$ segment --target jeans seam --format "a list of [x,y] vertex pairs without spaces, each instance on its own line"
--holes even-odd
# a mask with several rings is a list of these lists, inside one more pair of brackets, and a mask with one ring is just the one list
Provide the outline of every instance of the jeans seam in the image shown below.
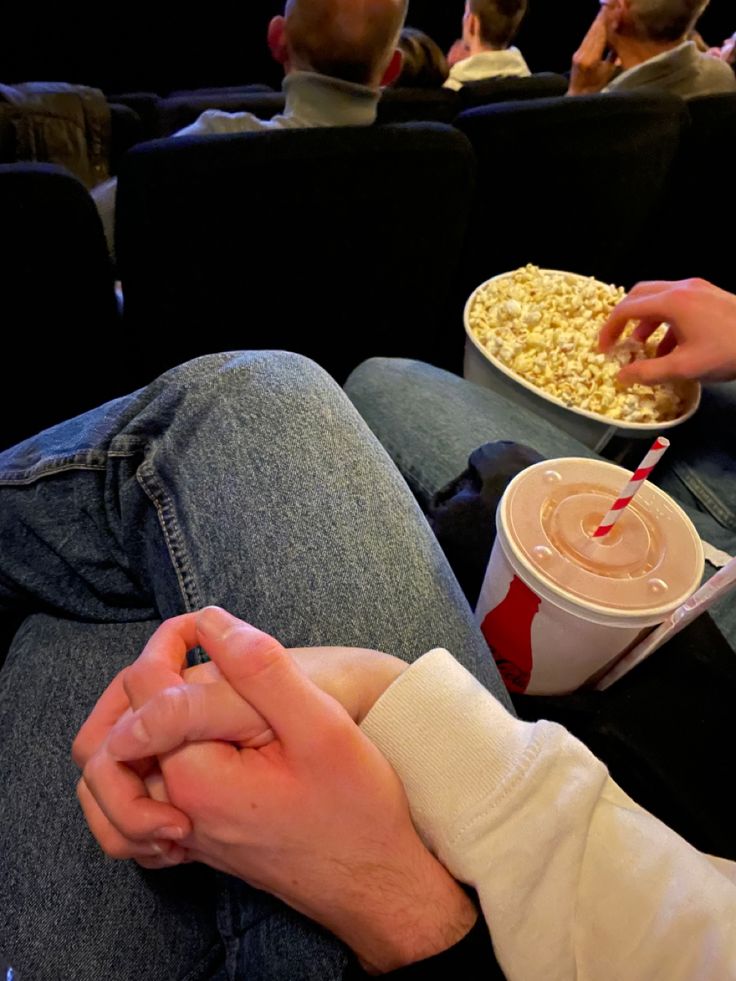
[[212,955],[216,953],[222,957],[223,953],[223,947],[221,941],[218,940],[201,956],[195,965],[188,970],[185,974],[181,976],[180,981],[204,981],[211,976],[212,964]]
[[727,508],[701,479],[692,468],[683,463],[675,462],[673,468],[679,478],[694,496],[721,525],[731,530],[736,529],[736,518],[731,511]]
[[183,536],[177,518],[173,502],[159,482],[152,467],[144,462],[137,470],[137,481],[155,509],[172,566],[175,572],[186,611],[191,612],[200,608],[202,604],[199,590],[190,564],[187,560]]
[[410,476],[412,480],[421,490],[429,505],[434,493],[430,490],[416,470],[411,466],[404,463],[401,452],[397,450],[394,444],[384,436],[379,440],[403,478],[405,474]]
[[61,463],[41,468],[30,468],[19,471],[12,476],[8,473],[0,473],[0,485],[7,486],[31,485],[39,480],[73,470],[98,471],[105,471],[108,466],[104,463],[87,463],[77,462]]

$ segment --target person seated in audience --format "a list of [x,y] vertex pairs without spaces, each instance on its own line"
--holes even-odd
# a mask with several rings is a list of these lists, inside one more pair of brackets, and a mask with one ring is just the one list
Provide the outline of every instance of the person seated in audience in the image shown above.
[[[169,372],[149,386],[0,454],[0,611],[32,613],[14,638],[0,688],[4,820],[0,822],[5,954],[21,973],[40,981],[66,976],[82,979],[246,976],[324,981],[344,976],[348,947],[354,978],[415,964],[414,976],[493,976],[493,947],[506,978],[726,978],[736,962],[736,865],[703,855],[632,801],[585,748],[558,725],[515,720],[482,636],[406,486],[363,421],[331,379],[304,358],[282,353],[208,356]],[[671,331],[647,377],[736,378],[736,297],[694,280],[683,284],[641,284],[616,310],[600,336],[606,348],[630,317],[641,321],[640,333],[665,320]],[[495,434],[535,443],[547,455],[579,454],[575,440],[490,392],[430,368],[421,380],[428,395],[407,413],[415,442],[429,424],[435,445],[452,459],[480,416],[483,442]],[[382,358],[357,368],[347,389],[380,436],[396,430],[392,453],[405,448],[406,404],[418,391],[392,384]],[[99,699],[74,740],[74,759],[83,772],[76,790],[91,832],[108,857],[134,860],[146,870],[183,868],[157,876],[90,851],[61,760],[95,699]],[[481,899],[479,910],[455,880],[472,884]],[[398,376],[411,383],[411,363],[398,362]],[[342,641],[362,649],[324,647]]]
[[696,22],[708,4],[708,0],[601,0],[601,8],[573,59],[568,95],[597,93],[603,91],[624,91],[646,87],[654,87],[687,98],[736,90],[736,78],[726,65],[699,51],[696,43],[688,37]]
[[527,10],[527,0],[467,0],[462,22],[462,36],[448,52],[449,76],[444,84],[448,89],[459,90],[466,83],[499,76],[525,77],[531,74],[520,50],[510,45],[518,31]]
[[406,26],[401,33],[398,45],[402,55],[402,64],[400,73],[393,83],[394,87],[435,88],[441,87],[447,78],[449,69],[445,55],[434,40],[422,31]]
[[[401,54],[397,47],[409,0],[288,0],[284,13],[270,20],[267,38],[271,54],[284,70],[285,110],[268,121],[246,112],[229,113],[214,109],[204,111],[197,120],[173,135],[184,136],[232,133],[294,128],[371,125],[375,121],[381,86],[391,84],[401,70]],[[117,180],[113,179],[96,188],[92,194],[102,219],[109,248],[113,252],[115,207]]]

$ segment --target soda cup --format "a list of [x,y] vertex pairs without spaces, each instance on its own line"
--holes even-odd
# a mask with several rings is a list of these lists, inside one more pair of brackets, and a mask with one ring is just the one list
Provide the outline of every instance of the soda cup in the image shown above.
[[606,536],[594,539],[593,534],[632,473],[604,460],[565,458],[538,463],[521,472],[509,484],[496,511],[497,534],[476,607],[476,617],[509,691],[531,694],[564,694],[598,679],[643,636],[660,623],[699,587],[705,563],[701,541],[689,517],[667,494],[648,482],[643,485]]

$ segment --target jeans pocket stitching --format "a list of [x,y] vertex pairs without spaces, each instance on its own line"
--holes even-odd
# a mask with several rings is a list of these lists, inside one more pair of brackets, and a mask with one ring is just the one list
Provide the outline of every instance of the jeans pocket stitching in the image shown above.
[[683,463],[674,463],[674,469],[680,479],[701,505],[723,526],[732,530],[736,529],[736,516],[717,496],[692,468]]

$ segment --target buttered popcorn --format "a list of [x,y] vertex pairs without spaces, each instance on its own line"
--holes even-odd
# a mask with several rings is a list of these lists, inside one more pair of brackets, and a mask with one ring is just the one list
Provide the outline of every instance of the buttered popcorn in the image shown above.
[[626,328],[622,341],[607,355],[597,352],[597,336],[612,309],[625,295],[624,288],[607,285],[592,278],[578,279],[562,273],[543,271],[531,264],[478,289],[469,312],[470,330],[487,351],[523,378],[561,400],[565,405],[603,414],[615,420],[644,423],[662,422],[678,417],[684,409],[682,394],[675,384],[620,386],[615,379],[623,364],[653,356],[666,328],[661,327],[643,344],[629,338],[634,324]]

